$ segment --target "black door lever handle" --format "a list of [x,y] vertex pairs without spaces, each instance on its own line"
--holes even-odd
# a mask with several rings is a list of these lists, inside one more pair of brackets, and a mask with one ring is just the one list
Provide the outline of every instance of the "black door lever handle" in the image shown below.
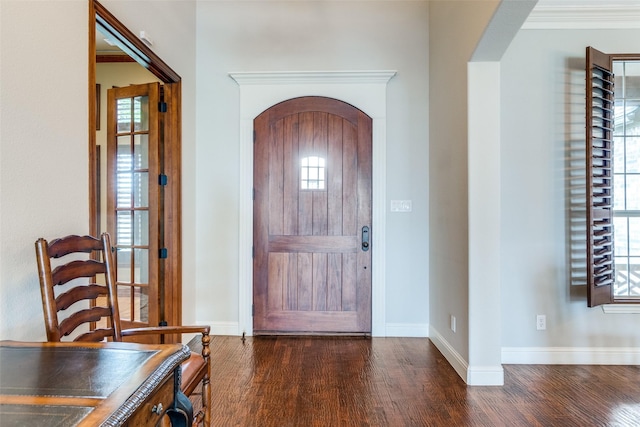
[[362,235],[361,239],[362,241],[361,245],[363,251],[368,251],[369,249],[369,242],[370,234],[369,227],[367,226],[363,226],[362,229]]

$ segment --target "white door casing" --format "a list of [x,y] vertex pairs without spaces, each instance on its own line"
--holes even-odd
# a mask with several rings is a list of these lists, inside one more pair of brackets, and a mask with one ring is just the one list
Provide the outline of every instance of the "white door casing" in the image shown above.
[[253,121],[262,111],[284,100],[304,96],[321,96],[334,98],[354,105],[372,118],[373,160],[373,192],[371,242],[373,248],[372,271],[372,336],[385,336],[386,313],[385,300],[385,258],[386,198],[386,90],[388,81],[395,75],[396,71],[331,71],[327,72],[233,72],[229,74],[240,86],[240,158],[239,255],[239,314],[238,335],[245,334],[249,336],[253,334],[252,310],[253,278],[252,246],[253,242]]

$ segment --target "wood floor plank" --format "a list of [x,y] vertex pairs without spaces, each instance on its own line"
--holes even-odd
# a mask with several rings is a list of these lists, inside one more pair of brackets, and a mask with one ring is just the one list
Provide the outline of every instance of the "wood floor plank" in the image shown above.
[[[215,336],[211,340],[212,386],[212,426],[306,427],[311,426],[538,426],[640,426],[640,366],[535,365],[505,365],[505,385],[500,387],[467,386],[430,341],[424,338],[249,337],[243,342],[239,337]],[[199,344],[195,341],[189,344],[197,352]]]

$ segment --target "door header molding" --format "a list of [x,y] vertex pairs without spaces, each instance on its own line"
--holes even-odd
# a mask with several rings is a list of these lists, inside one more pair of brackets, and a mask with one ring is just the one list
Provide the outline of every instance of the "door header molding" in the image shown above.
[[374,71],[338,71],[252,72],[233,72],[228,75],[238,83],[240,90],[240,120],[248,120],[253,121],[260,113],[273,105],[286,100],[303,96],[322,96],[334,98],[348,103],[358,108],[372,118],[386,119],[386,92],[387,84],[397,71]]
[[262,85],[267,84],[271,85],[282,84],[317,84],[321,83],[346,84],[386,84],[398,72],[390,70],[385,71],[295,71],[273,72],[233,72],[229,73],[230,77],[234,79],[239,85]]

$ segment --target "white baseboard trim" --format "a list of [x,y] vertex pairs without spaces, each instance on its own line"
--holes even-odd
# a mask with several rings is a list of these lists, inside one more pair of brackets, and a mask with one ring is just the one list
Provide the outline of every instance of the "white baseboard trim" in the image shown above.
[[570,364],[581,365],[585,364],[604,365],[640,365],[640,347],[502,347],[502,364]]
[[501,364],[497,366],[469,366],[467,372],[467,377],[466,384],[473,386],[500,386],[504,385],[504,370]]
[[210,330],[210,335],[235,336],[241,336],[242,334],[239,328],[239,322],[201,321],[197,321],[196,324],[199,325],[209,325],[211,329]]
[[387,323],[385,326],[385,337],[419,337],[424,338],[429,337],[429,325],[420,323],[421,324],[399,323]]
[[462,379],[466,381],[467,377],[468,363],[446,340],[439,332],[432,327],[430,327],[429,333],[429,337],[432,342],[454,369]]
[[502,365],[490,366],[469,366],[468,362],[459,354],[437,330],[430,328],[429,333],[429,338],[451,365],[454,369],[467,385],[476,386],[500,386],[504,384],[504,372]]

